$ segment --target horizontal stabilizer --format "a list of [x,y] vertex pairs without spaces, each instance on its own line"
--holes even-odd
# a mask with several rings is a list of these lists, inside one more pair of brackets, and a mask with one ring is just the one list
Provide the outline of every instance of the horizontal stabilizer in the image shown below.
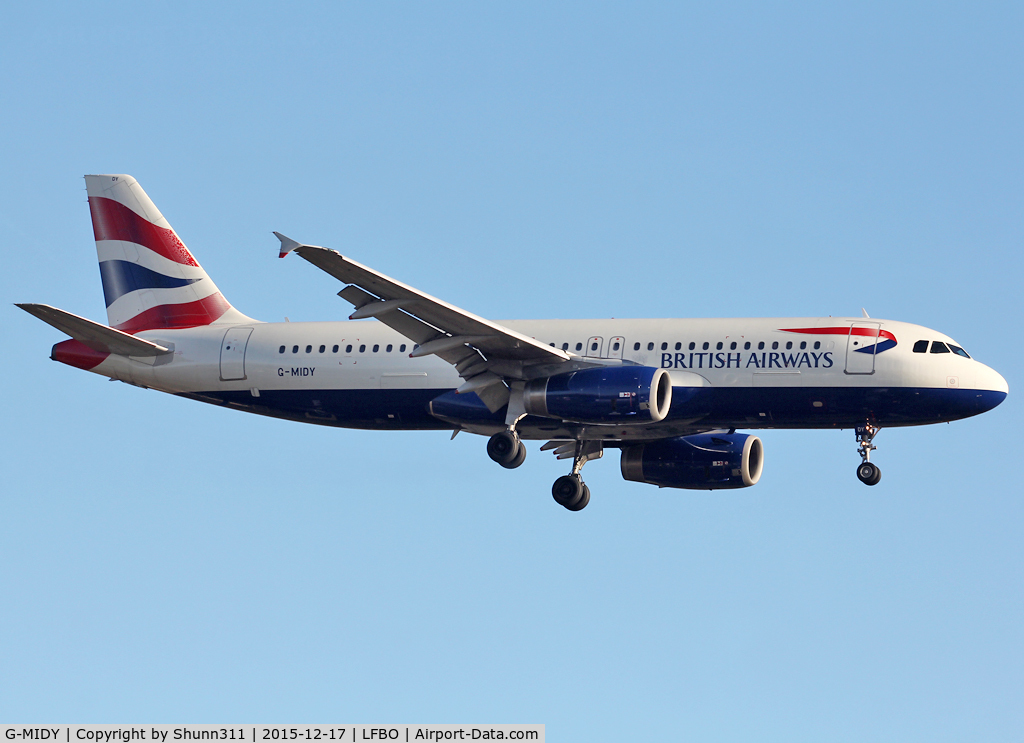
[[170,349],[62,310],[44,304],[18,303],[17,306],[96,351],[124,356],[143,357],[153,357],[171,353]]

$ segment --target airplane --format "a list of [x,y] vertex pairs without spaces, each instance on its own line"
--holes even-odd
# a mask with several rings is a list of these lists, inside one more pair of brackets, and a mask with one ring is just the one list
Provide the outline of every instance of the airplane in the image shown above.
[[553,500],[570,511],[581,511],[591,499],[580,470],[609,449],[620,449],[622,476],[627,480],[670,488],[715,490],[748,487],[760,481],[765,449],[759,437],[739,429],[853,429],[861,461],[855,474],[866,485],[877,485],[882,473],[870,457],[880,428],[949,422],[983,413],[999,405],[1009,393],[1003,376],[973,358],[952,338],[923,326],[868,317],[785,318],[530,320],[492,322],[442,301],[327,248],[300,243],[277,232],[280,258],[294,253],[342,282],[338,295],[354,307],[348,321],[267,323],[246,316],[228,302],[135,179],[127,175],[86,175],[86,183],[109,325],[104,325],[42,303],[16,305],[71,337],[52,346],[53,360],[116,380],[219,406],[317,425],[365,429],[461,431],[487,436],[488,457],[507,469],[524,464],[527,440],[547,441],[540,449],[572,461],[571,471],[553,482]]

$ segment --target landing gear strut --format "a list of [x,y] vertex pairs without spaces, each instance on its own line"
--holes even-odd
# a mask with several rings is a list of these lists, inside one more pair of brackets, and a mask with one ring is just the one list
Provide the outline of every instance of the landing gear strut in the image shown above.
[[599,441],[575,441],[574,447],[572,472],[568,475],[561,476],[553,483],[552,492],[554,500],[559,504],[571,511],[579,511],[586,507],[590,500],[590,489],[583,483],[580,472],[585,462],[603,457],[603,447]]
[[487,446],[487,452],[490,458],[505,468],[512,469],[519,467],[526,459],[526,448],[514,430],[508,430],[493,435],[489,440]]
[[876,465],[870,462],[870,452],[878,448],[872,444],[874,436],[879,432],[880,428],[869,423],[855,429],[856,437],[858,444],[858,451],[863,461],[857,468],[857,477],[865,484],[871,486],[877,485],[881,478],[881,471]]

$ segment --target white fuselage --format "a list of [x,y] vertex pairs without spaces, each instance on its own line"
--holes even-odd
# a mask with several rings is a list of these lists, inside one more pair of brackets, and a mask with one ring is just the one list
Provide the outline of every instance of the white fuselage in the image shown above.
[[[608,431],[604,438],[643,439],[717,427],[846,427],[872,420],[880,425],[912,425],[961,418],[989,409],[1006,397],[1006,381],[990,367],[956,353],[914,352],[915,342],[955,344],[949,337],[921,326],[886,320],[829,317],[770,319],[642,319],[502,321],[502,325],[582,357],[609,359],[670,370],[674,392],[672,414],[661,423]],[[144,331],[137,336],[174,348],[170,358],[134,360],[111,355],[91,371],[135,384],[271,415],[341,426],[395,428],[464,428],[482,433],[501,429],[500,417],[460,420],[430,414],[429,400],[455,389],[463,382],[450,364],[434,356],[411,358],[412,342],[379,322],[371,321],[252,323],[242,326],[214,325],[187,329]],[[544,438],[570,431],[530,420],[520,428],[523,437]],[[873,353],[859,350],[877,344]]]

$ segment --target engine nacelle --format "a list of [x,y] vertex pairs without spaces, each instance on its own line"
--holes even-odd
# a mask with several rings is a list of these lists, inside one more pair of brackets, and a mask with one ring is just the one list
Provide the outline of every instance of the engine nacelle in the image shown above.
[[746,434],[698,434],[689,436],[666,439],[623,448],[621,455],[621,469],[624,479],[667,487],[689,489],[731,489],[751,486],[758,482],[763,468],[763,444],[757,436]]
[[665,369],[639,366],[618,366],[587,369],[530,381],[526,386],[524,402],[526,412],[533,415],[590,423],[639,424],[662,421],[667,415],[671,404],[672,390],[671,376]]

